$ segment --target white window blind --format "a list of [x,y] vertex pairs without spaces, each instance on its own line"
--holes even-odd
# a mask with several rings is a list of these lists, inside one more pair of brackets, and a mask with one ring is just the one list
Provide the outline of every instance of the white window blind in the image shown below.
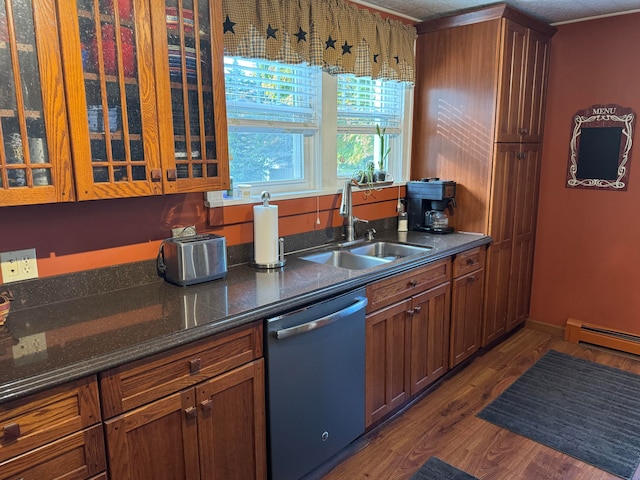
[[318,129],[318,113],[320,69],[303,65],[291,65],[261,60],[236,57],[225,57],[224,61],[226,89],[227,114],[230,125],[242,124],[249,129],[252,123],[265,127],[265,122],[279,130],[307,128]]
[[354,133],[363,132],[369,132],[378,125],[387,129],[387,133],[392,134],[400,133],[402,122],[404,96],[404,85],[398,82],[379,80],[373,80],[368,77],[356,77],[352,75],[340,75],[338,79],[337,98],[338,120],[338,130]]

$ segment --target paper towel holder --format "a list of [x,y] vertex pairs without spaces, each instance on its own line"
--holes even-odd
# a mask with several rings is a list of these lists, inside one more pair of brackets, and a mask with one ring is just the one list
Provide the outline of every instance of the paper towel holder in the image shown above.
[[[283,267],[287,263],[284,254],[284,238],[280,237],[278,241],[278,254],[279,260],[275,262],[271,263],[258,263],[254,261],[248,263],[251,267],[265,269],[274,269]],[[269,206],[269,201],[271,197],[270,193],[267,191],[263,191],[261,194],[261,198],[265,207]]]

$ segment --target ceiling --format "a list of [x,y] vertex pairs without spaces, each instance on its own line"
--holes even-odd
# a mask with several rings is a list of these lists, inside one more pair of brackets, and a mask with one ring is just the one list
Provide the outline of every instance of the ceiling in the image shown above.
[[[556,24],[582,20],[594,17],[630,12],[635,10],[640,12],[640,0],[506,0],[507,4],[549,24]],[[426,20],[486,5],[495,4],[497,1],[485,0],[368,0],[360,1],[356,0],[356,3],[364,3],[390,12],[394,12],[418,21]]]

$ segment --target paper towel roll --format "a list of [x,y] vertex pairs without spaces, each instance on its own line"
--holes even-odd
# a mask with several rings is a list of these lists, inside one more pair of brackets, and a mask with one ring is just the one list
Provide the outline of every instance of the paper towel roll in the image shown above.
[[274,205],[262,206],[253,206],[254,224],[254,263],[261,265],[266,265],[278,262],[278,206]]

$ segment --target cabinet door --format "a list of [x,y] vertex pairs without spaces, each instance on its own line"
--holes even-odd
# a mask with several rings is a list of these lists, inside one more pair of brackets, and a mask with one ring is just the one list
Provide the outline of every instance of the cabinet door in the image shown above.
[[162,193],[158,131],[158,115],[156,107],[149,3],[145,0],[59,0],[63,21],[63,46],[76,185],[79,200],[140,196]]
[[527,36],[528,29],[509,20],[503,19],[503,34],[502,55],[498,93],[498,108],[496,120],[496,142],[519,142],[523,131],[521,110],[524,94],[524,86],[526,71]]
[[259,359],[206,382],[197,387],[197,400],[199,411],[199,443],[202,478],[207,479],[243,480],[254,479],[259,480],[266,479],[266,429],[264,383],[264,359]]
[[223,45],[221,0],[166,0],[162,2],[152,2],[155,63],[158,95],[158,108],[161,116],[160,133],[163,166],[165,173],[162,178],[165,192],[182,192],[227,189],[229,180],[226,115],[223,61]]
[[524,87],[524,93],[522,98],[521,133],[520,142],[527,143],[535,143],[542,142],[544,120],[546,91],[550,44],[550,40],[547,36],[530,29],[527,36],[527,51]]
[[412,298],[411,320],[410,381],[410,389],[412,397],[447,372],[448,368],[449,327],[450,313],[450,281]]
[[103,430],[100,424],[67,436],[4,462],[0,462],[0,478],[5,479],[39,480],[44,479],[88,479],[105,471],[106,467]]
[[539,185],[541,145],[537,144],[525,144],[514,163],[513,180],[515,187],[513,202],[516,207],[514,217],[514,235],[509,292],[509,310],[506,327],[507,332],[526,320],[529,314],[536,222]]
[[406,300],[377,311],[367,316],[366,323],[366,376],[365,425],[368,427],[408,400],[409,396],[409,370],[408,366],[409,340],[409,333],[408,312],[411,307],[411,300]]
[[497,144],[494,161],[494,179],[490,210],[490,223],[489,234],[494,239],[487,252],[483,329],[483,347],[505,333],[507,324],[511,258],[513,249],[513,235],[514,215],[516,207],[514,202],[515,192],[515,184],[513,180],[513,168],[520,150],[520,144]]
[[68,135],[62,64],[57,26],[59,20],[55,0],[0,0],[0,206],[57,202],[74,200],[74,192],[71,174],[71,154]]
[[109,455],[109,471],[111,480],[128,479],[132,480],[143,479],[165,480],[186,479],[200,479],[199,467],[197,411],[195,404],[195,390],[190,388],[124,414],[106,422],[106,436]]
[[484,270],[480,269],[453,280],[452,293],[450,352],[449,366],[452,368],[471,356],[479,349],[482,339],[482,306],[484,287]]

